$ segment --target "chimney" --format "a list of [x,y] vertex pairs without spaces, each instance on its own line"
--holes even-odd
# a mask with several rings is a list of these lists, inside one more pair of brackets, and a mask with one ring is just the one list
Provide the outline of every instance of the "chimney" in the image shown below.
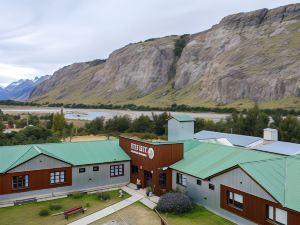
[[271,141],[278,141],[278,130],[276,129],[269,128],[265,128],[264,130],[264,134],[263,136],[264,140]]

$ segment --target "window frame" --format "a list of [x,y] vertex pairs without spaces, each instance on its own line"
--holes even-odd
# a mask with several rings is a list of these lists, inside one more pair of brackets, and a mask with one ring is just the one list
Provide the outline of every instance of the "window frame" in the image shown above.
[[[29,175],[27,174],[23,174],[25,175],[21,175],[13,176],[12,179],[12,189],[15,190],[27,189],[30,188],[29,181]],[[21,183],[22,183],[22,185],[18,185]],[[16,181],[14,180],[16,177]],[[15,185],[16,183],[16,187]]]
[[188,186],[187,185],[187,176],[185,174],[179,173],[177,171],[176,179],[176,183],[184,187]]
[[93,166],[93,172],[97,172],[100,171],[100,167],[98,166]]
[[165,173],[160,173],[159,176],[159,186],[161,189],[165,189],[167,186],[167,174]]
[[86,168],[84,167],[82,167],[78,169],[78,172],[81,173],[85,173],[86,172]]
[[[244,196],[241,194],[237,193],[233,191],[227,191],[227,204],[230,206],[242,211],[244,210]],[[237,196],[241,197],[242,201],[242,202],[236,200],[235,196]],[[232,194],[232,198],[230,197]]]
[[110,177],[117,177],[124,176],[124,164],[117,164],[113,165],[110,165]]
[[202,186],[202,180],[201,179],[197,179],[196,184],[200,186]]
[[209,186],[208,186],[210,190],[214,191],[215,189],[215,185],[211,183],[209,183]]
[[[266,220],[271,222],[272,223],[280,225],[287,225],[288,223],[288,212],[286,210],[270,205],[266,205]],[[278,209],[279,210],[283,212],[285,212],[286,222],[287,223],[282,223],[278,221],[276,217]],[[270,213],[269,208],[271,207],[272,209],[272,218],[270,217]]]
[[66,172],[64,171],[54,171],[50,172],[50,184],[53,185],[62,184],[66,183]]
[[138,174],[139,168],[139,167],[135,165],[131,165],[131,173],[134,174]]

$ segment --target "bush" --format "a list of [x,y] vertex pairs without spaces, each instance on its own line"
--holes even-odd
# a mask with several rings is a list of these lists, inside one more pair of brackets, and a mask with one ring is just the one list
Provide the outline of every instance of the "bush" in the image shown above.
[[42,209],[39,213],[40,216],[45,217],[49,215],[49,211],[46,209]]
[[79,199],[83,197],[84,193],[80,192],[75,192],[71,194],[70,193],[70,197],[72,197],[74,199]]
[[101,193],[97,193],[97,198],[100,200],[105,201],[110,199],[111,197],[109,193],[103,192],[99,192]]
[[88,208],[92,205],[88,202],[88,203],[85,204],[85,207]]
[[185,213],[191,211],[192,207],[190,199],[185,195],[181,193],[173,192],[171,193],[167,193],[162,196],[161,196],[156,209],[161,212],[164,213],[173,213],[178,214]]
[[52,203],[54,204],[49,205],[49,209],[53,211],[56,210],[58,210],[62,208],[62,205],[57,203]]

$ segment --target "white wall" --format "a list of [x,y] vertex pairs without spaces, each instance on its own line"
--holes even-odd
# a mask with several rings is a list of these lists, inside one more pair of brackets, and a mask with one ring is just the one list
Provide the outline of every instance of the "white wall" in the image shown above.
[[[124,183],[129,183],[130,181],[130,162],[128,161],[126,162],[115,163],[105,164],[99,164],[84,166],[77,166],[72,168],[72,186],[79,188],[87,187],[107,186],[110,185]],[[117,165],[120,164],[124,164],[124,176],[114,177],[110,177],[110,165]],[[87,172],[83,173],[79,173],[79,168],[85,168]],[[93,171],[93,166],[99,166],[99,171]]]
[[[197,178],[187,175],[187,186],[185,187],[181,186],[176,183],[176,171],[172,171],[172,186],[174,190],[177,187],[186,194],[191,197],[192,200],[204,206],[210,210],[221,216],[230,220],[238,224],[245,225],[254,225],[255,223],[242,218],[225,210],[220,207],[220,185],[222,184],[244,192],[266,199],[274,202],[274,199],[267,193],[247,175],[240,169],[238,168],[211,179],[211,181],[206,181],[202,180],[202,185],[197,185]],[[209,183],[216,185],[214,191],[209,189]]]
[[42,154],[24,163],[9,171],[9,173],[19,172],[28,171],[38,170],[49,169],[66,167],[70,167],[70,165],[66,163],[48,156]]
[[173,141],[182,140],[193,139],[194,135],[194,121],[186,122],[180,122],[173,118],[172,118],[168,120],[168,141]]

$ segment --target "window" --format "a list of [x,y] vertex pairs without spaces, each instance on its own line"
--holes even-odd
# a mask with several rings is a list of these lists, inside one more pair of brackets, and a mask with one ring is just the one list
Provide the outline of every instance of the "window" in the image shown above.
[[287,225],[287,212],[281,209],[277,208],[275,208],[272,206],[267,205],[267,219],[271,220],[279,224],[283,225]]
[[79,173],[85,173],[86,169],[84,168],[79,168]]
[[200,186],[202,185],[202,180],[198,179],[197,180],[197,185],[201,185]]
[[186,186],[187,182],[187,177],[184,175],[180,173],[177,173],[177,184],[179,184],[183,186]]
[[166,188],[166,173],[163,173],[159,174],[159,182],[160,188]]
[[13,176],[12,183],[12,188],[15,189],[19,189],[28,188],[29,186],[29,175],[22,175],[20,176]]
[[120,164],[118,165],[111,165],[110,168],[110,177],[113,177],[124,176],[124,164]]
[[93,169],[93,171],[99,171],[99,166],[94,166]]
[[209,189],[211,190],[215,190],[215,186],[213,184],[209,184]]
[[228,204],[237,208],[242,209],[243,209],[243,196],[239,194],[232,192],[228,191],[227,195],[228,194],[227,198],[228,196]]
[[131,171],[133,174],[137,174],[138,172],[138,166],[132,165],[131,167]]
[[50,175],[50,184],[55,184],[64,183],[65,181],[65,172],[63,171],[59,171],[61,172],[51,172]]

